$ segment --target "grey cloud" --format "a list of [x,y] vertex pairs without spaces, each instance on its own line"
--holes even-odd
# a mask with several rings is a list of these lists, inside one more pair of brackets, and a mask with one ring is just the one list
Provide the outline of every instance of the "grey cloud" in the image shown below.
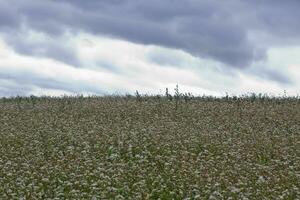
[[[35,72],[18,70],[20,71],[0,71],[0,83],[3,82],[2,87],[0,87],[0,96],[11,96],[6,94],[11,90],[14,93],[12,94],[25,95],[31,92],[33,87],[38,87],[46,89],[62,90],[68,92],[72,93],[83,92],[87,92],[99,94],[103,94],[106,93],[102,89],[92,85],[84,83],[81,81],[76,82],[68,80],[58,80]],[[10,83],[14,83],[19,87],[16,87]]]
[[[112,9],[108,9],[100,14],[94,13],[90,16],[86,15],[81,19],[83,26],[86,29],[94,33],[101,33],[127,39],[134,42],[146,44],[153,44],[172,48],[181,49],[196,56],[206,57],[218,60],[235,67],[246,67],[254,58],[254,48],[247,40],[245,30],[241,27],[233,23],[232,19],[225,14],[217,4],[201,3],[196,3],[196,1],[174,1],[170,7],[171,0],[164,3],[158,2],[151,2],[151,5],[161,5],[160,9],[152,9],[152,15],[148,12],[143,13],[139,8],[145,9],[145,5],[138,1],[132,1],[126,5],[116,6]],[[164,15],[159,19],[154,16]],[[173,7],[178,7],[177,11]]]
[[153,63],[164,66],[171,66],[180,67],[184,64],[184,60],[183,60],[180,58],[176,57],[176,55],[174,54],[168,54],[159,52],[159,53],[154,52],[150,52],[147,56],[147,60]]
[[52,58],[58,61],[69,64],[76,67],[80,66],[80,62],[74,49],[62,42],[64,40],[61,38],[53,38],[48,36],[41,40],[29,39],[26,32],[21,32],[15,33],[9,32],[9,34],[4,34],[3,36],[9,44],[15,51],[21,54],[29,55],[37,57]]
[[[283,1],[277,0],[272,1],[259,1],[252,3],[252,8],[256,7],[258,11],[257,12],[256,23],[260,25],[258,28],[263,29],[261,30],[269,31],[273,34],[274,34],[280,37],[295,37],[299,38],[299,34],[300,28],[299,19],[300,15],[299,11],[300,5],[300,1],[296,0]],[[271,32],[272,31],[277,31],[275,32]]]
[[[65,44],[61,37],[68,28],[65,24],[65,20],[69,15],[69,20],[72,21],[72,11],[68,12],[69,5],[60,3],[61,4],[54,3],[50,1],[32,1],[30,0],[5,2],[0,0],[0,31],[1,35],[6,41],[16,52],[27,55],[39,57],[53,58],[54,59],[71,65],[76,67],[80,65],[80,62],[76,54],[75,49]],[[28,40],[28,31],[32,30],[32,29],[47,35],[48,36],[46,40],[36,40],[34,39]]]
[[101,58],[98,60],[97,60],[93,66],[93,68],[100,68],[106,70],[110,72],[114,72],[116,74],[125,74],[126,72],[126,70],[115,64],[111,62],[107,61],[101,60]]
[[[242,1],[236,0],[230,1],[208,0],[167,0],[163,1],[159,0],[146,1],[132,0],[91,0],[87,1],[77,0],[46,0],[42,1],[26,0],[22,1],[12,0],[8,2],[0,0],[0,11],[14,4],[16,8],[7,10],[0,24],[7,26],[21,22],[28,28],[43,32],[55,37],[59,36],[67,30],[72,32],[83,31],[120,38],[142,44],[150,44],[183,50],[195,56],[207,58],[222,62],[228,66],[241,69],[249,67],[254,61],[265,59],[267,49],[283,37],[288,38],[292,41],[299,40],[300,25],[297,21],[300,17],[298,10],[300,6],[299,1],[293,0],[288,1],[270,0],[261,1],[257,0],[251,1]],[[68,63],[73,63],[74,55],[71,50],[55,46],[45,47],[50,44],[38,44],[29,48],[37,49],[43,46],[47,49],[45,55],[61,60]],[[256,32],[262,32],[273,37],[272,43],[262,44]],[[36,50],[29,50],[21,44],[12,44],[16,49],[23,53],[36,54]],[[16,22],[9,22],[12,18],[7,16],[15,16]],[[252,33],[252,41],[248,38]]]
[[20,85],[16,83],[12,80],[2,79],[0,76],[0,98],[3,97],[7,97],[19,95],[21,96],[25,96],[29,94],[32,89],[33,88],[27,85],[23,85],[25,84]]
[[289,85],[293,84],[293,80],[291,80],[287,74],[282,72],[283,71],[276,70],[266,66],[255,66],[257,67],[247,69],[248,74],[249,73],[265,80],[270,80],[276,82],[280,84]]
[[[49,0],[42,1],[28,0],[24,0],[22,4],[18,1],[15,3],[19,8],[20,15],[22,15],[25,23],[30,28],[47,33],[54,36],[62,34],[68,29],[71,29],[73,24],[76,22],[78,13],[74,7],[68,4],[61,2],[56,2]],[[76,29],[79,27],[73,27]]]
[[11,7],[8,3],[4,1],[0,1],[0,31],[7,31],[18,26],[19,26],[20,20],[20,16],[15,14],[18,12],[17,11],[15,8]]
[[135,0],[129,1],[122,1],[118,0],[110,1],[98,1],[92,0],[88,2],[82,1],[52,1],[48,0],[42,1],[25,0],[21,2],[20,1],[12,0],[11,4],[14,3],[17,7],[18,12],[12,14],[15,16],[19,16],[28,27],[39,31],[43,31],[49,34],[61,34],[68,29],[75,31],[81,30],[88,31],[98,34],[104,34],[129,40],[138,43],[159,45],[174,48],[181,49],[196,56],[202,56],[219,60],[230,65],[237,67],[243,67],[249,64],[254,58],[253,53],[256,49],[247,42],[245,29],[239,24],[235,24],[231,15],[227,10],[226,5],[217,1],[175,0],[157,1],[139,1]]

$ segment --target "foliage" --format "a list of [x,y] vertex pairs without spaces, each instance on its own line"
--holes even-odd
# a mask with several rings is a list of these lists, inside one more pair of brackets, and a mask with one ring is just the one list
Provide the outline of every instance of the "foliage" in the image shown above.
[[272,97],[264,95],[252,95],[216,98],[207,96],[195,97],[190,94],[181,94],[178,89],[174,97],[166,91],[166,96],[150,96],[142,95],[137,91],[135,96],[78,97],[20,97],[0,99],[0,199],[7,199],[56,199],[189,199],[300,199],[300,101],[298,97]]

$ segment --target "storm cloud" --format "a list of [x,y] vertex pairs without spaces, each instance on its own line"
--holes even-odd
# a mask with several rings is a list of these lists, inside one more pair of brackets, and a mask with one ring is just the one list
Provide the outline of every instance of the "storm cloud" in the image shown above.
[[[163,1],[157,0],[150,1],[130,0],[92,0],[88,1],[74,0],[48,0],[42,1],[28,0],[20,1],[16,0],[8,1],[0,0],[0,15],[0,31],[7,31],[11,28],[16,31],[15,27],[31,29],[45,33],[56,37],[68,31],[75,33],[81,31],[129,40],[136,43],[156,45],[183,50],[195,56],[213,59],[224,63],[232,67],[245,68],[255,61],[264,59],[267,48],[273,44],[279,44],[283,36],[292,41],[299,41],[299,33],[300,26],[297,20],[300,16],[297,11],[300,6],[299,1],[278,1],[241,1],[235,0],[223,2],[214,0],[167,0]],[[16,50],[22,53],[37,54],[34,49],[38,48],[31,45],[14,44],[13,45]],[[60,59],[54,51],[63,49],[51,46],[43,53],[49,56]],[[261,43],[260,35],[269,36],[275,41],[264,44]],[[76,62],[75,56],[71,52],[64,58],[71,59],[71,63]],[[14,41],[13,39],[7,41]]]

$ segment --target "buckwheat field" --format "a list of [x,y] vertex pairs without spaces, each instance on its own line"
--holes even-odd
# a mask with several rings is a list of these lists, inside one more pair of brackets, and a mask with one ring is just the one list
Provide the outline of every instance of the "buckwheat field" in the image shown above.
[[300,199],[300,98],[275,98],[258,96],[213,98],[209,97],[192,97],[191,95],[143,96],[138,94],[134,96],[76,97],[49,98],[51,97],[5,98],[0,99],[0,199],[205,199]]

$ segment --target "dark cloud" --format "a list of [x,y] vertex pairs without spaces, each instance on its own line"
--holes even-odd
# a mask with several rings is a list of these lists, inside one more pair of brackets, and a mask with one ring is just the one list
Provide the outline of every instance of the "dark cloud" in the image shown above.
[[11,7],[7,1],[2,1],[0,0],[0,31],[6,31],[9,29],[14,28],[19,25],[20,20],[19,15],[16,15],[17,11],[14,7]]
[[289,76],[281,71],[273,69],[269,67],[263,66],[258,66],[247,69],[247,71],[248,73],[265,80],[268,80],[279,83],[279,84],[290,85],[294,83],[294,81],[289,78]]
[[80,66],[80,62],[77,56],[75,49],[64,43],[62,38],[53,38],[49,36],[45,36],[40,39],[37,39],[32,36],[28,36],[26,32],[19,32],[17,33],[12,33],[4,35],[4,37],[10,46],[17,52],[21,54],[29,55],[38,57],[51,58],[61,62],[69,64],[75,67]]
[[[77,0],[46,0],[42,1],[28,0],[14,0],[8,1],[0,0],[0,31],[5,27],[13,26],[15,31],[19,31],[15,28],[21,26],[40,31],[55,37],[59,36],[67,30],[73,32],[83,31],[120,38],[142,44],[151,44],[184,50],[192,55],[216,60],[224,63],[229,66],[237,68],[245,68],[255,61],[265,58],[266,50],[272,45],[277,45],[282,38],[290,39],[290,41],[299,40],[300,23],[298,23],[300,2],[295,0],[283,1],[275,0],[255,1],[244,1],[234,0],[230,1],[208,0],[154,0],[150,1],[130,0],[91,0],[87,1]],[[13,37],[9,42],[20,52],[38,56],[39,48],[44,48],[44,55],[69,63],[76,63],[76,56],[70,49],[47,43],[33,45],[23,44],[21,40],[14,41]],[[261,43],[262,39],[254,33],[262,33],[268,38],[269,34],[273,41],[263,44]]]
[[20,85],[16,83],[12,80],[2,79],[0,76],[0,98],[3,97],[7,97],[19,95],[21,96],[25,96],[29,94],[32,90],[33,88],[27,85],[21,84],[23,85]]
[[253,10],[256,15],[255,20],[257,27],[253,27],[277,36],[280,37],[289,38],[294,37],[299,38],[299,34],[300,28],[299,19],[300,15],[299,11],[300,5],[300,1],[296,0],[290,0],[286,1],[276,0],[262,1],[256,0],[250,3],[248,1],[248,6]]
[[2,83],[0,89],[0,95],[7,96],[11,96],[5,94],[11,90],[15,94],[23,95],[32,93],[33,88],[36,87],[47,89],[56,90],[60,90],[72,93],[83,92],[87,92],[99,94],[104,94],[104,90],[90,84],[79,81],[73,81],[69,79],[63,80],[58,80],[52,77],[49,77],[40,73],[29,71],[24,70],[14,71],[15,70],[9,71],[0,71],[0,84],[2,80]]

